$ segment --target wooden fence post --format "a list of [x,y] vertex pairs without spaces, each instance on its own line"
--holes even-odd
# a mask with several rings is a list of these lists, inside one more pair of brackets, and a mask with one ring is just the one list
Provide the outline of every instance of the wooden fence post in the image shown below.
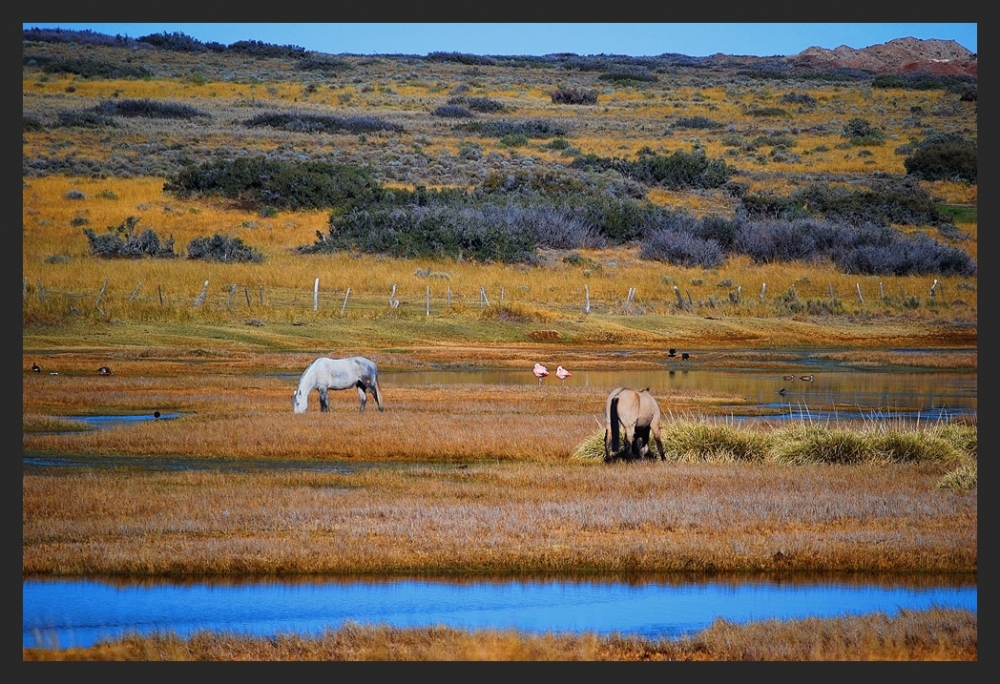
[[157,288],[158,292],[159,303],[162,309],[163,303],[162,284],[158,284]]
[[426,288],[426,316],[430,316],[430,288],[428,285]]
[[759,295],[759,299],[761,303],[764,303],[765,301],[766,286],[766,282],[762,282],[762,285],[761,290]]
[[835,300],[834,290],[831,282],[830,284],[829,282],[828,286],[831,303],[835,303],[836,299]]
[[856,291],[861,304],[864,304],[864,300],[860,286],[860,282],[856,282]]
[[251,300],[249,294],[248,286],[244,286],[244,291],[247,304],[248,308],[248,310],[251,309]]
[[314,303],[313,307],[314,311],[318,311],[318,296],[320,279],[318,277],[315,279],[314,286],[313,295]]
[[351,289],[349,286],[346,291],[344,301],[342,306],[341,315],[343,315],[346,309],[347,304]]
[[880,298],[883,302],[885,299],[884,289],[882,281],[879,282]]
[[205,280],[203,286],[203,287],[201,292],[194,301],[193,306],[198,307],[202,305],[205,301],[207,296],[207,292],[209,284],[209,280]]
[[591,309],[590,302],[589,289],[589,285],[585,284],[585,294],[584,313],[589,314]]
[[130,304],[135,299],[141,287],[141,282],[140,280],[137,284],[137,285],[129,299]]
[[238,288],[236,283],[231,285],[229,296],[226,305],[228,309],[231,305],[233,297]]
[[95,302],[95,307],[100,314],[105,317],[107,316],[103,309],[99,306],[107,287],[109,280],[106,278],[100,291]]
[[676,284],[673,288],[676,296],[677,297],[678,307],[683,310],[685,309],[684,301],[679,288]]

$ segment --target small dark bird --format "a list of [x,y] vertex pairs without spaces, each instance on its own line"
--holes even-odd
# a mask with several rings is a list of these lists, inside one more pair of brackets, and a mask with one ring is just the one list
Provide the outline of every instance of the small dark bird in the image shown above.
[[786,395],[787,391],[784,387],[777,392],[778,394],[783,396]]
[[113,374],[110,368],[106,366],[101,366],[98,370],[98,371],[101,375],[108,376]]
[[672,348],[668,350],[668,356],[671,357],[675,357],[676,355],[676,349]]
[[686,353],[686,352],[681,355],[682,360],[688,360],[690,357],[689,353]]
[[795,376],[793,375],[786,375],[782,378],[786,381],[793,381],[795,380]]
[[814,376],[810,374],[811,375],[806,375],[800,376],[800,379],[804,381],[812,381],[814,380]]
[[153,414],[155,419],[159,419],[161,416],[161,414],[158,410],[153,412],[155,413]]
[[40,373],[41,372],[41,368],[39,367],[37,363],[33,363],[32,367],[32,371],[36,373]]

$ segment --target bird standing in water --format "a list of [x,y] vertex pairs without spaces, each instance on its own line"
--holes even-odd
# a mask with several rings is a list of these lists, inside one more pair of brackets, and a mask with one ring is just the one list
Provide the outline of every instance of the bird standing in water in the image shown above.
[[556,374],[563,384],[566,378],[571,376],[573,374],[560,365],[557,367]]
[[39,367],[37,363],[33,363],[32,367],[32,371],[36,373],[40,373],[41,372],[41,368]]
[[541,385],[543,378],[549,375],[547,368],[539,363],[535,363],[533,370],[533,373],[538,380],[538,384]]
[[101,366],[98,370],[98,371],[101,375],[108,376],[113,374],[110,368],[106,366]]

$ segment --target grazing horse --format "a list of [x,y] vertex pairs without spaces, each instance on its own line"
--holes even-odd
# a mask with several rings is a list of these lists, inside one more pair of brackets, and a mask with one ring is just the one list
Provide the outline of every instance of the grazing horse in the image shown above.
[[[638,391],[630,388],[616,388],[608,395],[606,406],[605,459],[610,460],[619,453],[623,440],[627,459],[644,458],[650,454],[649,442],[651,435],[657,446],[661,460],[666,460],[660,436],[660,410],[648,387]],[[624,440],[620,433],[624,427]]]
[[294,413],[302,413],[307,410],[309,393],[314,389],[319,392],[321,412],[329,412],[328,389],[339,390],[356,387],[360,398],[360,411],[364,412],[367,401],[366,391],[370,393],[375,400],[379,411],[384,411],[381,391],[378,384],[376,364],[367,358],[357,356],[339,359],[320,357],[313,361],[303,373],[293,396]]

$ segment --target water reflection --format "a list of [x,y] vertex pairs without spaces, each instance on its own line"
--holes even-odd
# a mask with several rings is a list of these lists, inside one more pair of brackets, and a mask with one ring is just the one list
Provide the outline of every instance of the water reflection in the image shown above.
[[[975,416],[977,409],[977,375],[972,373],[926,372],[813,372],[811,382],[796,375],[794,380],[785,379],[786,373],[779,371],[760,372],[748,370],[666,370],[634,371],[576,370],[565,382],[565,388],[586,387],[610,390],[616,386],[649,387],[656,392],[712,393],[737,396],[743,403],[726,407],[733,416],[767,415],[771,417],[827,419],[914,418],[937,420]],[[538,385],[529,368],[523,371],[507,370],[419,371],[381,373],[384,386],[467,385]]]
[[236,583],[115,583],[92,580],[24,580],[22,626],[24,647],[68,648],[89,646],[101,639],[132,632],[171,631],[183,636],[199,630],[225,631],[263,636],[284,633],[316,635],[349,621],[405,627],[444,625],[466,629],[511,628],[532,632],[580,632],[637,634],[648,638],[673,637],[705,628],[718,616],[737,623],[772,618],[787,619],[882,612],[892,615],[902,609],[917,610],[936,606],[978,610],[975,577],[947,578],[918,582],[867,581],[844,579],[782,581],[773,579],[621,581],[510,580],[500,581],[377,580],[251,581]]

